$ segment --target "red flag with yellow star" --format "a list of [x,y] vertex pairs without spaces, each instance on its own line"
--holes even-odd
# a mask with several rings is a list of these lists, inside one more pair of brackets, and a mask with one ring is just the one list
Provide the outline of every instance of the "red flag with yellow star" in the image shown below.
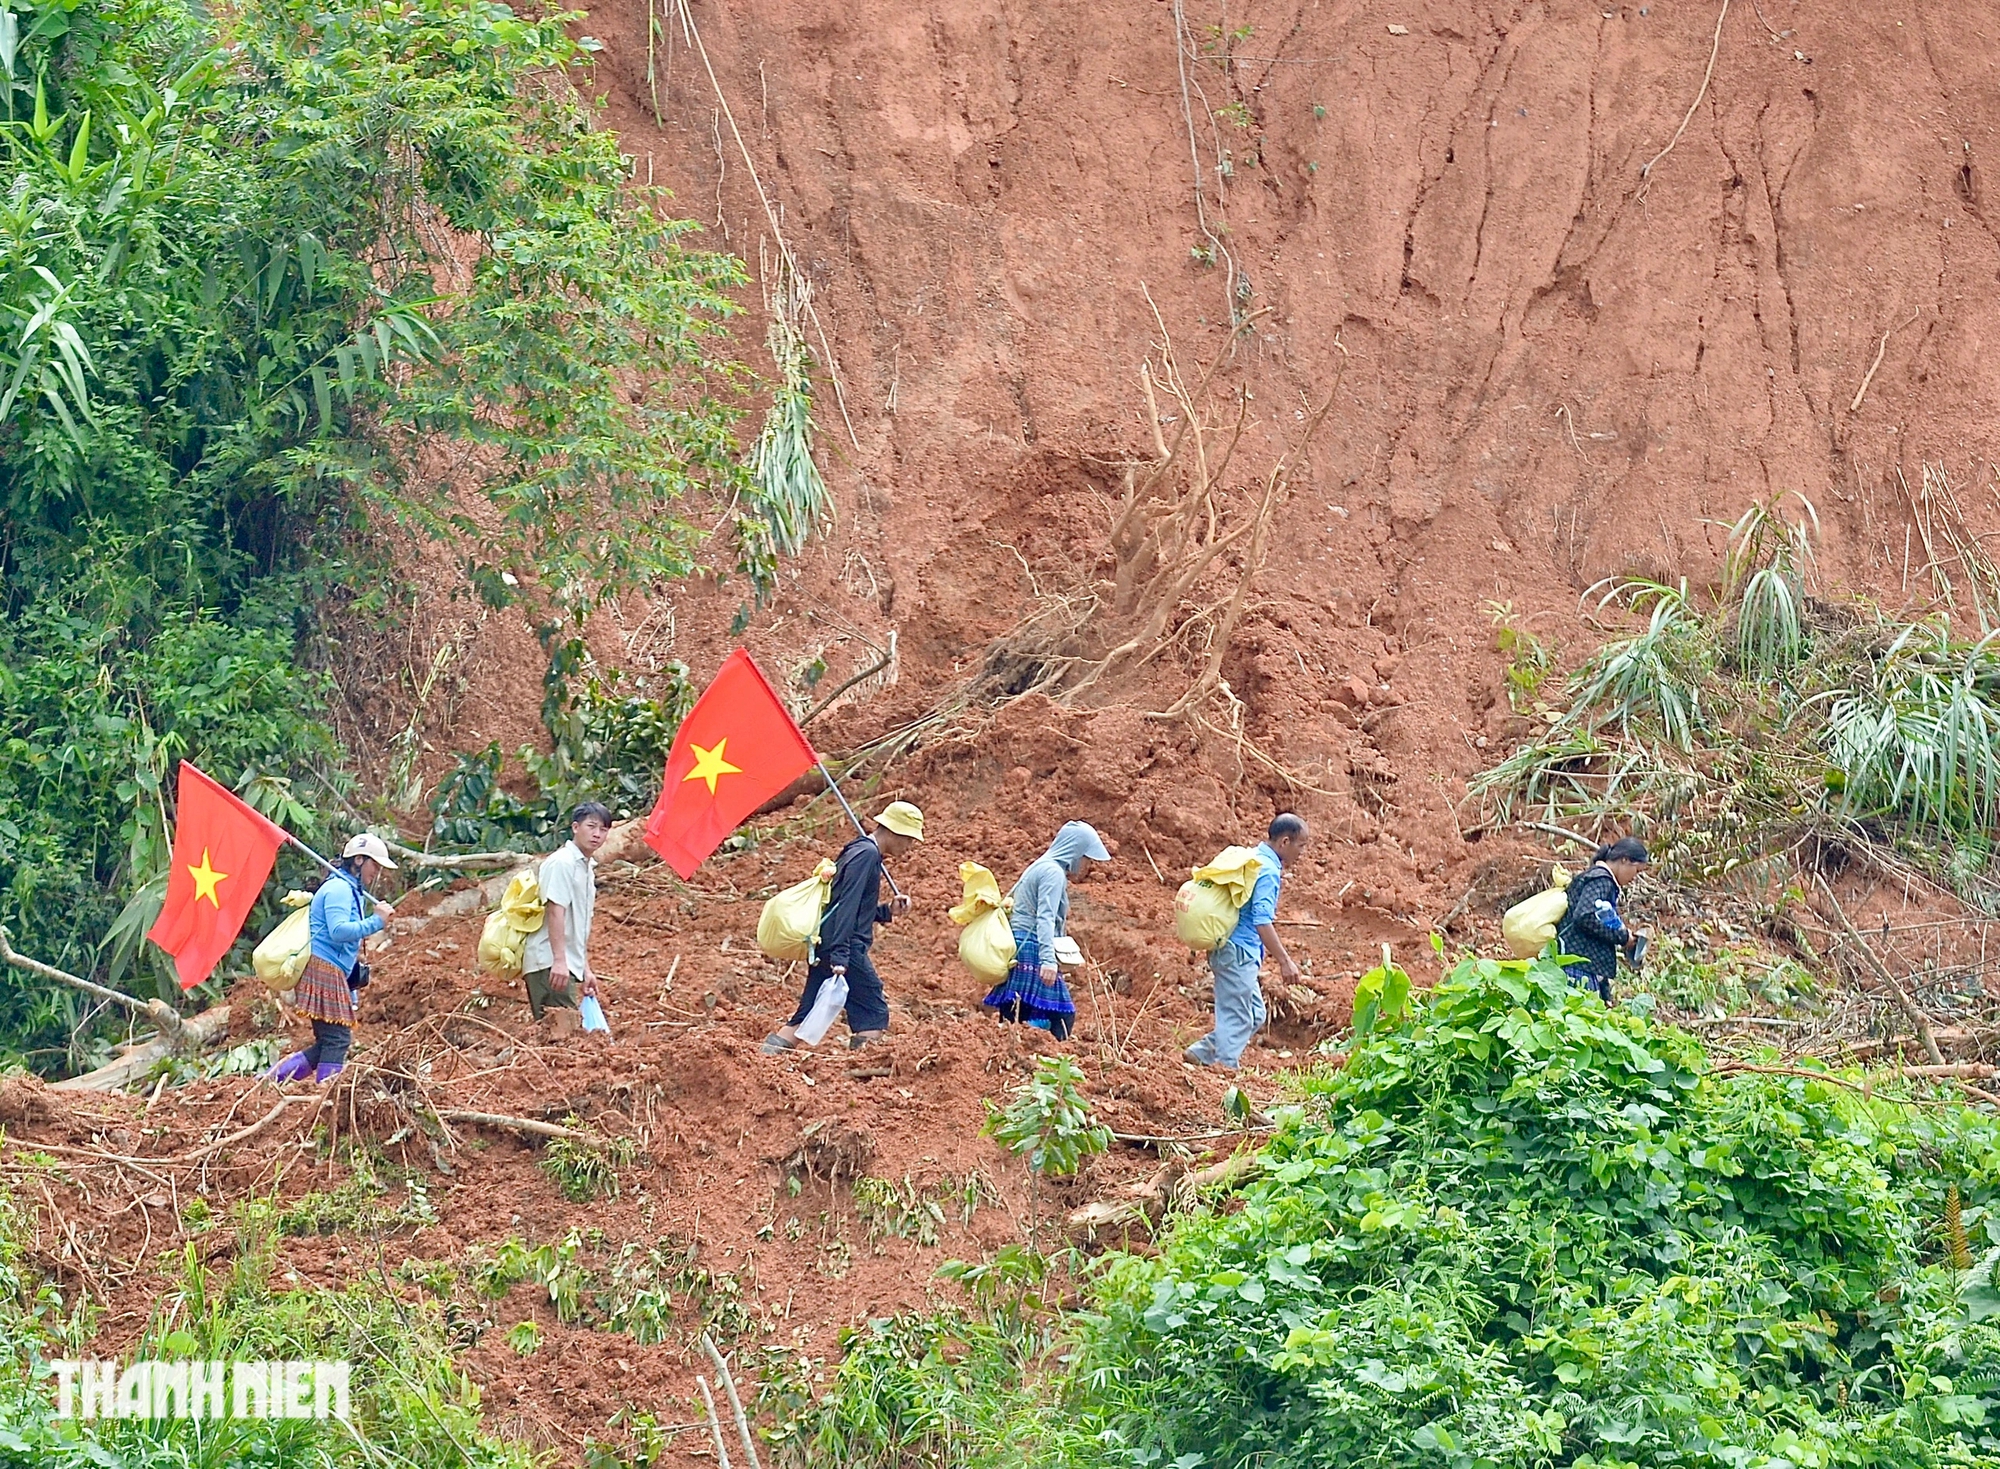
[[680,726],[666,768],[662,791],[644,832],[646,842],[685,880],[735,828],[817,762],[816,754],[749,654],[740,648],[726,659],[714,680]]
[[230,949],[258,898],[287,833],[188,762],[179,765],[176,832],[164,904],[148,938],[173,955],[183,990],[201,983]]

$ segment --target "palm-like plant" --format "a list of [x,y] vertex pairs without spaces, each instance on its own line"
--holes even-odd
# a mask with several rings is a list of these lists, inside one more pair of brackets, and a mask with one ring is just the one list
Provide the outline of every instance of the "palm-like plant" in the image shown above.
[[1824,741],[1845,806],[1857,812],[1901,814],[1962,831],[1991,827],[2000,816],[2000,659],[1993,650],[1997,632],[1971,645],[1954,642],[1943,619],[1907,626],[1873,665],[1873,677],[1865,687],[1846,689],[1832,696]]
[[1819,529],[1816,509],[1808,498],[1798,495],[1805,514],[1796,524],[1780,515],[1781,500],[1749,506],[1731,527],[1720,598],[1723,607],[1735,604],[1736,661],[1745,671],[1775,674],[1794,667],[1807,655],[1809,639],[1804,616],[1805,581],[1813,565],[1813,543]]
[[1597,603],[1600,610],[1615,601],[1626,600],[1638,611],[1651,606],[1646,629],[1633,637],[1607,643],[1578,671],[1573,684],[1576,694],[1571,719],[1588,715],[1592,729],[1614,720],[1629,726],[1648,717],[1656,720],[1663,734],[1678,750],[1690,750],[1703,720],[1699,687],[1712,661],[1703,637],[1700,615],[1691,607],[1685,581],[1676,587],[1638,578],[1597,584],[1604,589]]

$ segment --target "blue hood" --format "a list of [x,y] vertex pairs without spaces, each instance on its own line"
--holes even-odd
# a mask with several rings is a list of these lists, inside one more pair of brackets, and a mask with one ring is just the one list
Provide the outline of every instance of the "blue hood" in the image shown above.
[[1076,870],[1078,859],[1086,857],[1099,861],[1109,861],[1110,856],[1097,832],[1089,823],[1074,820],[1062,826],[1044,857],[1056,862],[1069,874]]

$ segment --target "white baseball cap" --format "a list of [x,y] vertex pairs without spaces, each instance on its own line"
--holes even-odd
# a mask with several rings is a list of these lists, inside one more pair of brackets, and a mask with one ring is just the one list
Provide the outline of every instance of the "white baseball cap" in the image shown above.
[[397,864],[392,860],[383,839],[371,832],[362,832],[349,839],[343,852],[343,858],[368,857],[386,870],[397,870]]

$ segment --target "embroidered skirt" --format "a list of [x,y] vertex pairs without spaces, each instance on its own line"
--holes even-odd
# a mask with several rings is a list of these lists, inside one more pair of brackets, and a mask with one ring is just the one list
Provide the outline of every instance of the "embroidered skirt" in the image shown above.
[[1065,1039],[1073,1028],[1076,1012],[1068,987],[1059,974],[1052,983],[1042,977],[1039,944],[1035,937],[1015,934],[1017,952],[1015,962],[1006,979],[989,993],[983,1004],[997,1010],[1002,1018],[1049,1030],[1055,1039]]
[[356,1019],[354,992],[348,987],[347,976],[327,961],[315,955],[310,957],[295,989],[293,1003],[298,1012],[307,1018],[340,1025],[352,1026]]

